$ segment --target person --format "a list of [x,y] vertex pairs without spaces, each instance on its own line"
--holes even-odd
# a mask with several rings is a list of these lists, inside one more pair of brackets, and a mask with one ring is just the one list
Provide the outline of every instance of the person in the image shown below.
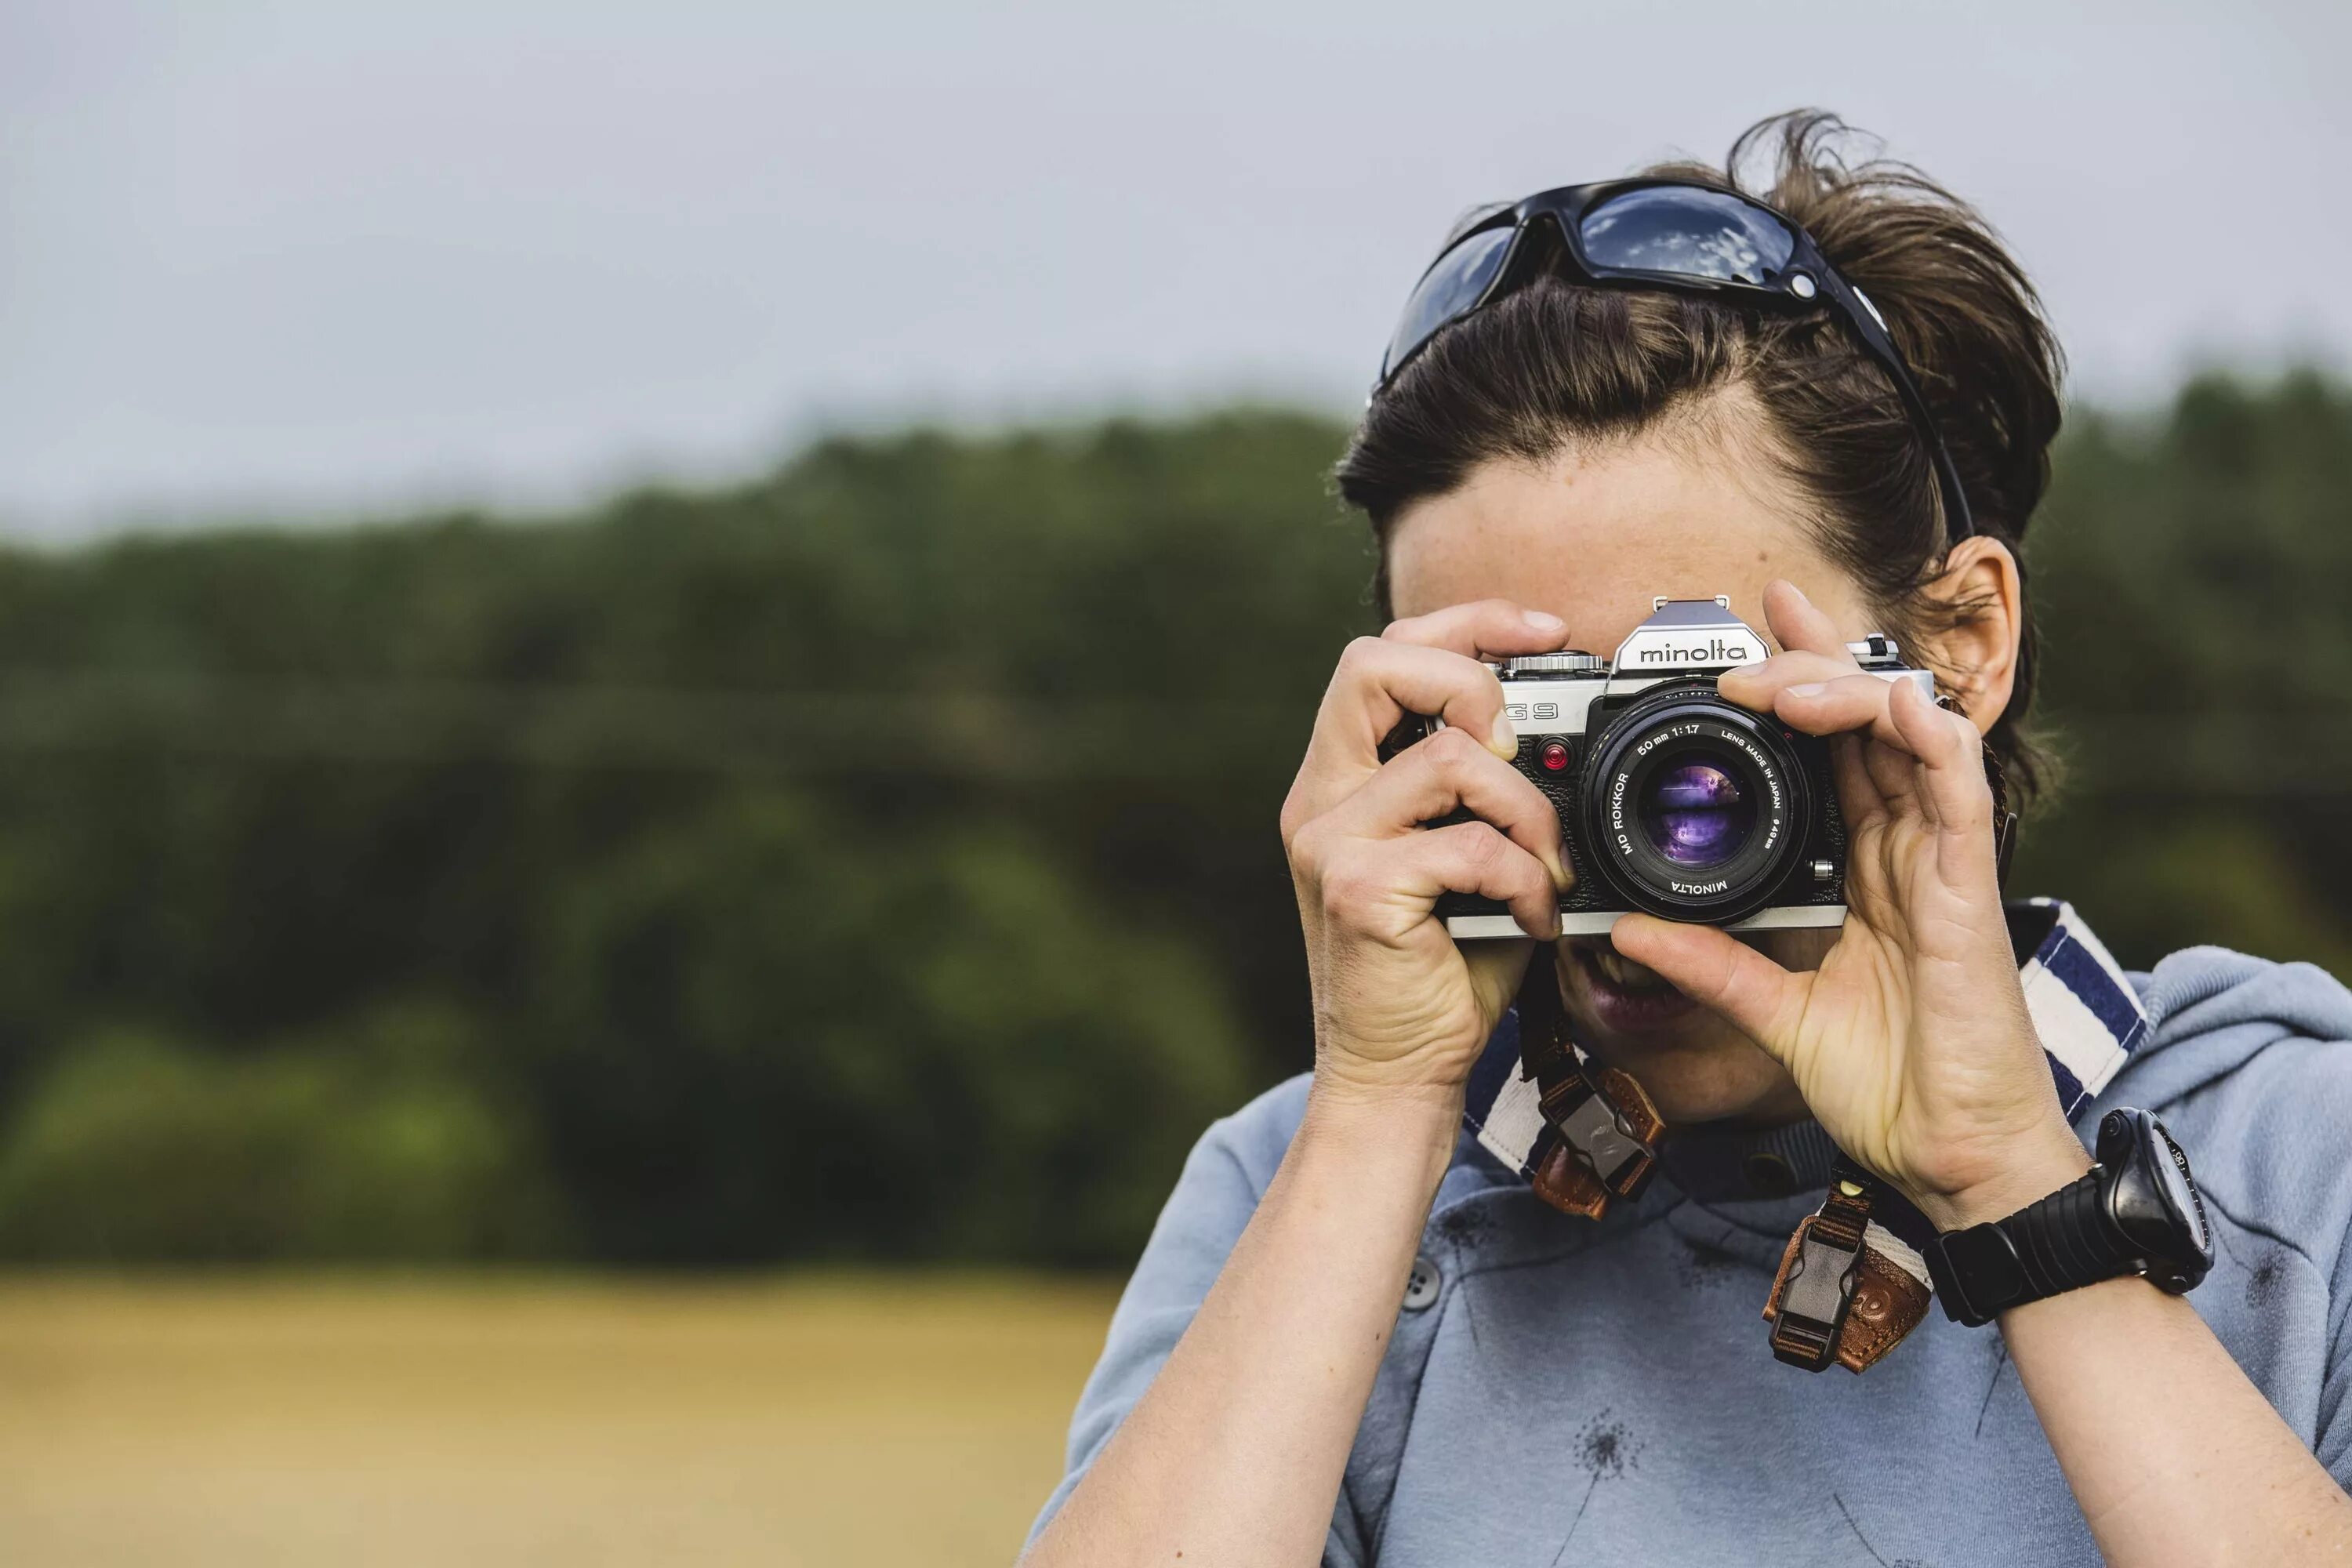
[[[1376,531],[1385,630],[1341,656],[1280,819],[1307,940],[1315,1068],[1213,1126],[1192,1154],[1118,1306],[1070,1430],[1068,1469],[1030,1538],[1031,1568],[1128,1563],[2283,1563],[2352,1559],[2352,996],[2320,971],[2195,947],[2127,977],[2063,903],[2002,903],[1995,779],[2023,798],[2044,772],[2024,727],[2037,655],[2021,552],[2060,419],[2058,350],[2028,278],[1979,215],[1913,169],[1854,154],[1840,121],[1807,112],[1754,127],[1721,171],[1681,163],[1472,215],[1418,288],[1337,479]],[[1573,647],[1609,656],[1664,600],[1717,596],[1780,649],[1720,674],[1723,698],[1827,743],[1849,845],[1843,926],[1743,931],[1633,913],[1561,938],[1560,895],[1589,882],[1518,755],[1496,663]],[[1562,1125],[1528,1112],[1530,996],[1557,996],[1584,1084],[1622,1073],[1664,1125],[1648,1186],[1588,1216],[1562,1212]],[[2108,1188],[2107,1134],[2161,1124],[2148,1180],[2174,1193],[2153,1261],[2023,1238],[2019,1224],[2111,1224],[2041,1200]],[[1807,1375],[1758,1308],[1807,1281],[1790,1236],[1871,1197],[1872,1260],[1902,1267],[1857,1289],[1850,1235],[1809,1283],[1845,1371]],[[1923,1260],[1940,1301],[1899,1344],[1839,1339],[1885,1317]],[[1506,907],[1527,940],[1456,942],[1437,905],[1464,893]],[[1879,633],[1934,675],[1936,695],[1863,671],[1851,647]],[[1418,743],[1382,747],[1408,714],[1443,721]]]

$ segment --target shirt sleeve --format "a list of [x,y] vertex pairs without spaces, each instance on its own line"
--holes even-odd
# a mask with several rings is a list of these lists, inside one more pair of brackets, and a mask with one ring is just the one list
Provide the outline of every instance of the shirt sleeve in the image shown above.
[[[1259,1149],[1265,1129],[1249,1124],[1275,1107],[1264,1101],[1212,1126],[1192,1151],[1112,1318],[1103,1351],[1080,1395],[1069,1430],[1064,1475],[1029,1531],[1033,1544],[1079,1483],[1160,1370],[1211,1289],[1250,1218],[1287,1141],[1286,1131],[1270,1148]],[[1360,1531],[1343,1489],[1322,1560],[1327,1568],[1362,1568]]]

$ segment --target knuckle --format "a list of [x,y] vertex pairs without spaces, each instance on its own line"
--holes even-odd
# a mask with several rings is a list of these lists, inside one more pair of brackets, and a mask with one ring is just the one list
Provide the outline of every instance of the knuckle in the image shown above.
[[1341,863],[1325,867],[1319,886],[1321,903],[1326,918],[1342,926],[1355,921],[1379,900],[1382,891],[1376,876],[1360,858],[1351,858]]
[[1424,743],[1428,762],[1440,772],[1448,774],[1455,773],[1466,766],[1474,755],[1484,752],[1484,747],[1461,727],[1449,726],[1433,732]]
[[1539,868],[1530,866],[1522,868],[1513,880],[1513,884],[1505,896],[1511,902],[1524,901],[1531,906],[1559,909],[1558,891]]
[[1365,636],[1360,636],[1351,639],[1343,648],[1338,663],[1338,669],[1345,675],[1360,677],[1381,658],[1386,649],[1381,638]]
[[1497,832],[1485,824],[1465,824],[1460,826],[1455,850],[1463,868],[1483,878],[1507,867],[1511,858],[1509,843]]
[[1465,879],[1494,885],[1497,881],[1517,881],[1515,862],[1525,856],[1515,856],[1509,839],[1483,823],[1464,823],[1454,850]]
[[1285,803],[1278,816],[1277,825],[1281,841],[1294,864],[1299,859],[1302,837],[1308,820],[1295,798]]
[[1289,861],[1295,871],[1312,872],[1318,868],[1328,858],[1328,829],[1318,819],[1309,819],[1286,829],[1286,841]]

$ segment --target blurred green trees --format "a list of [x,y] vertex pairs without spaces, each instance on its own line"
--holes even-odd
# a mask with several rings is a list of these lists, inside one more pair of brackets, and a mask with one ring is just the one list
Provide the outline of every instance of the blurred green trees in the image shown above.
[[[668,1264],[916,1256],[1100,1264],[1131,1255],[1199,1127],[1307,1058],[1304,977],[1273,817],[1339,645],[1369,624],[1366,543],[1323,481],[1344,432],[1282,411],[1240,410],[1176,424],[824,442],[762,483],[700,494],[638,493],[583,517],[500,523],[464,516],[334,533],[227,532],[0,557],[0,1257],[57,1259],[556,1257]],[[2075,419],[2032,550],[2048,643],[2043,707],[2071,780],[2026,835],[2016,886],[2073,896],[2132,963],[2200,940],[2352,968],[2352,399],[2305,376],[2262,390],[2200,381],[2160,420]]]

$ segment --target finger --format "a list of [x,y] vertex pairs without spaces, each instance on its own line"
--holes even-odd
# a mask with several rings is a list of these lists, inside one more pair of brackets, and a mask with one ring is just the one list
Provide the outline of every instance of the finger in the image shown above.
[[1328,686],[1287,812],[1303,820],[1322,815],[1351,793],[1380,766],[1380,745],[1409,714],[1434,717],[1506,758],[1516,752],[1516,738],[1503,716],[1503,692],[1493,669],[1461,653],[1364,637],[1348,645]]
[[1767,585],[1763,598],[1769,627],[1785,650],[1811,652],[1832,657],[1845,655],[1845,642],[1835,623],[1790,582],[1780,578]]
[[1553,805],[1528,777],[1455,731],[1446,729],[1431,735],[1381,766],[1363,785],[1328,814],[1335,830],[1355,837],[1394,837],[1460,808],[1466,809],[1537,859],[1561,890],[1573,884],[1564,860],[1559,818]]
[[1786,1043],[1802,1002],[1806,981],[1717,928],[1671,922],[1643,914],[1627,914],[1617,921],[1610,931],[1612,944],[1621,954],[1650,967],[1691,998],[1717,1011],[1786,1066]]
[[1718,679],[1718,689],[1726,698],[1757,711],[1770,711],[1777,693],[1792,686],[1826,683],[1858,673],[1858,664],[1849,656],[1833,657],[1807,651],[1781,652],[1767,659],[1725,670]]
[[1522,940],[1484,940],[1466,943],[1460,948],[1482,1016],[1490,1029],[1508,1009],[1520,988],[1529,962],[1553,963],[1554,949],[1550,945]]
[[1784,687],[1775,696],[1771,711],[1790,726],[1816,736],[1861,731],[1881,743],[1909,751],[1902,731],[1890,718],[1889,700],[1895,685],[1914,685],[1908,679],[1895,683],[1876,675],[1855,673],[1825,681],[1803,682]]
[[1381,635],[1387,640],[1438,648],[1473,658],[1499,659],[1514,656],[1555,651],[1564,647],[1567,627],[1559,617],[1499,598],[1448,606],[1423,616],[1393,621]]
[[1841,813],[1851,833],[1858,833],[1886,816],[1887,803],[1864,762],[1864,752],[1868,742],[1857,735],[1847,734],[1831,737],[1829,744],[1833,780]]
[[1391,927],[1400,914],[1410,920],[1424,917],[1436,900],[1446,892],[1472,895],[1503,903],[1528,935],[1549,942],[1559,935],[1557,894],[1549,871],[1535,858],[1486,824],[1458,823],[1381,841],[1357,841],[1343,869],[1325,882],[1326,908],[1341,920],[1372,931]]
[[1981,738],[1966,717],[1937,708],[1916,687],[1906,682],[1890,703],[1890,719],[1903,733],[1906,748],[1916,760],[1920,792],[1930,809],[1934,823],[1946,833],[1970,840],[1981,837],[1990,844],[1992,811],[1990,791],[1983,765]]
[[1912,815],[1932,822],[1933,805],[1923,797],[1919,763],[1906,744],[1885,744],[1865,735],[1856,734],[1862,763],[1892,816]]

